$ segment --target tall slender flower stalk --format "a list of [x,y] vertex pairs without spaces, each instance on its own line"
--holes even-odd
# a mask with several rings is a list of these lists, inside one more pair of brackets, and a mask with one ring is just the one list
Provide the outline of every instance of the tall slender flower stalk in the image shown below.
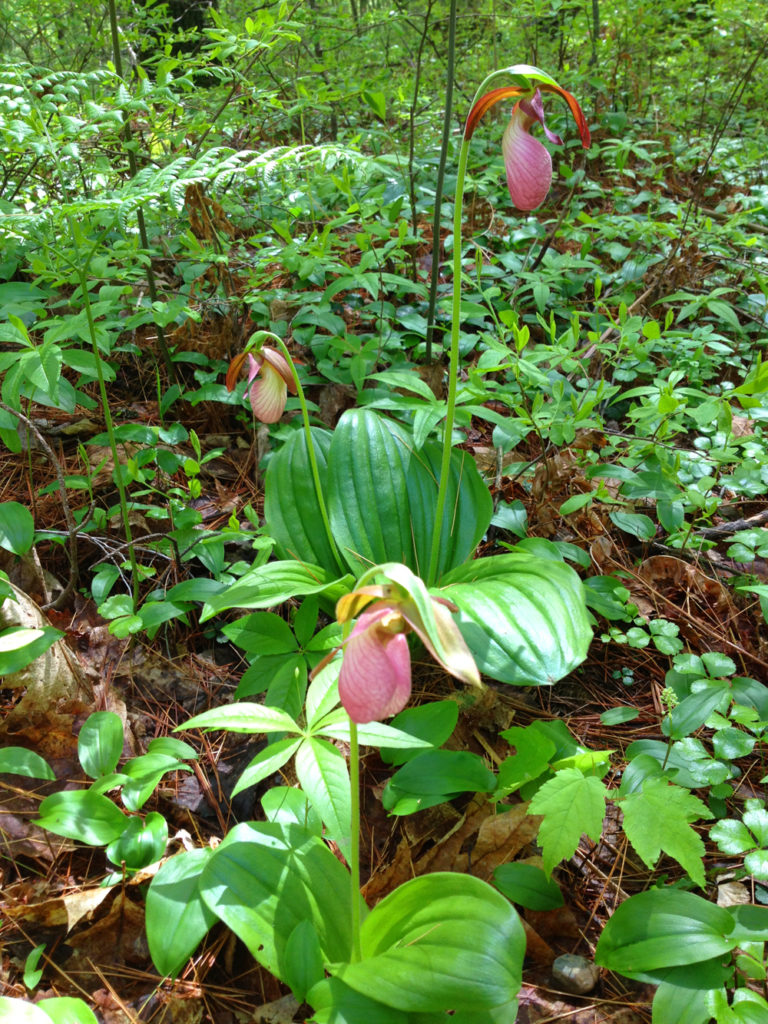
[[[497,102],[513,97],[517,99],[504,140],[504,152],[508,184],[513,200],[526,208],[533,208],[546,196],[551,178],[551,159],[542,145],[528,133],[530,128],[537,121],[543,126],[550,141],[560,143],[559,138],[547,130],[544,123],[540,92],[552,92],[566,100],[579,129],[583,146],[589,148],[590,134],[583,112],[575,98],[540,69],[527,65],[515,65],[494,72],[485,79],[477,91],[465,125],[459,156],[454,209],[453,238],[453,283],[448,388],[440,476],[427,582],[432,586],[436,581],[449,476],[458,382],[461,295],[463,198],[470,143],[475,128],[481,117]],[[502,75],[512,79],[513,84],[487,92],[490,82]],[[525,201],[533,196],[537,199],[529,207]]]

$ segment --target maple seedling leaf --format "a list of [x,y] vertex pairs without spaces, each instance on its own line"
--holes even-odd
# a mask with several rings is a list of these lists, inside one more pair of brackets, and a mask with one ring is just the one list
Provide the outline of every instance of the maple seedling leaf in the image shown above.
[[549,875],[556,864],[574,854],[583,833],[596,843],[600,839],[605,811],[606,786],[595,776],[584,776],[576,767],[560,771],[540,788],[529,805],[529,813],[544,816],[538,835],[538,841],[542,848],[542,855],[545,872]]
[[696,884],[704,889],[705,877],[703,862],[705,850],[703,842],[690,823],[712,817],[704,803],[688,791],[661,778],[648,778],[641,791],[630,794],[619,802],[624,818],[623,827],[629,841],[644,863],[650,868],[654,867],[662,851],[677,861]]

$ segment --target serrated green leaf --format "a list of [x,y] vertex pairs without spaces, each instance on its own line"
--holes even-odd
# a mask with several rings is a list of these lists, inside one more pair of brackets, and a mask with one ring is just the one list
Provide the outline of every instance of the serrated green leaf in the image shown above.
[[541,846],[545,871],[550,874],[557,863],[572,856],[578,846],[582,834],[587,834],[595,843],[600,839],[605,811],[605,801],[606,787],[598,778],[585,776],[575,768],[561,770],[538,790],[529,807],[529,813],[543,815],[543,820],[539,830],[538,840]]
[[528,782],[537,778],[548,770],[551,761],[555,754],[556,746],[552,739],[543,734],[539,730],[528,727],[511,727],[500,734],[513,748],[513,754],[502,762],[499,768],[497,783],[497,795],[501,796],[515,792]]
[[730,761],[749,755],[753,749],[757,741],[756,737],[752,736],[740,729],[728,727],[719,730],[714,734],[712,742],[715,756]]
[[752,808],[745,811],[742,819],[745,825],[755,837],[759,846],[768,847],[768,811],[762,808]]
[[710,838],[715,841],[719,850],[728,855],[735,856],[755,848],[755,840],[745,825],[740,821],[732,819],[726,819],[716,823],[710,830]]
[[701,839],[689,823],[712,817],[705,804],[688,791],[661,778],[649,778],[644,783],[641,791],[630,794],[621,800],[620,804],[624,818],[623,828],[634,849],[649,868],[654,867],[662,851],[677,860],[695,883],[703,888],[706,882],[703,861],[705,848]]
[[750,852],[744,857],[744,867],[749,874],[760,880],[768,880],[768,850],[761,849]]

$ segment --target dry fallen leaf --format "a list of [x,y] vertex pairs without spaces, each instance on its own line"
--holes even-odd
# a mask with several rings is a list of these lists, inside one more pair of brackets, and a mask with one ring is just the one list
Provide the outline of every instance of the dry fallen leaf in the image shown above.
[[4,906],[4,914],[10,920],[40,927],[54,927],[65,926],[68,933],[79,921],[91,914],[112,892],[107,888],[90,888],[32,904],[22,903]]
[[87,970],[88,961],[113,964],[122,963],[144,967],[150,961],[144,924],[144,909],[121,892],[117,894],[107,914],[91,926],[73,935],[67,940],[67,944],[76,951],[65,966],[70,973],[74,968],[73,960],[78,965],[77,969]]

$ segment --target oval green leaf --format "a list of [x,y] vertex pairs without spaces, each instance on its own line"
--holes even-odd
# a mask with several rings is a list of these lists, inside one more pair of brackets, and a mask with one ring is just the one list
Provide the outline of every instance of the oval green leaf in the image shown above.
[[178,854],[167,861],[153,878],[146,898],[146,930],[150,952],[154,964],[160,974],[175,977],[215,922],[216,917],[203,900],[199,888],[200,875],[214,852],[209,849],[199,849]]
[[535,911],[545,911],[564,906],[564,901],[560,888],[554,880],[546,875],[543,869],[531,864],[517,863],[501,864],[493,872],[493,883],[506,897],[516,904]]
[[450,572],[441,582],[440,594],[459,606],[457,622],[481,672],[499,681],[521,685],[549,685],[558,681],[585,659],[592,634],[587,614],[583,585],[575,571],[565,564],[518,552],[492,557],[476,559]]
[[259,962],[283,981],[290,973],[286,950],[289,937],[301,921],[309,921],[316,930],[324,961],[346,961],[351,955],[352,942],[349,874],[318,836],[296,824],[264,823],[245,823],[235,826],[212,855],[201,876],[200,891],[207,905],[244,943]]
[[116,839],[127,825],[128,819],[107,797],[89,790],[59,792],[44,799],[39,807],[39,817],[34,823],[58,835],[94,846],[106,845]]
[[0,503],[0,547],[16,555],[23,555],[32,547],[34,536],[34,521],[31,513],[26,507],[14,501]]
[[597,946],[595,957],[597,963],[619,973],[634,973],[681,965],[692,964],[725,954],[735,947],[738,940],[733,938],[734,918],[728,911],[694,894],[670,889],[654,889],[631,897],[620,905],[606,925]]
[[123,745],[123,726],[120,717],[115,712],[103,711],[91,714],[82,726],[78,739],[78,756],[81,764],[87,775],[95,779],[113,772],[122,753]]
[[46,761],[38,754],[25,748],[12,746],[0,749],[0,773],[14,774],[26,777],[53,780],[57,777]]
[[471,876],[448,873],[435,873],[406,882],[378,904],[361,928],[362,962],[331,965],[330,973],[358,992],[395,1009],[410,1012],[432,1012],[450,1010],[484,1010],[509,1003],[519,991],[526,937],[518,917],[508,901],[488,884]]

